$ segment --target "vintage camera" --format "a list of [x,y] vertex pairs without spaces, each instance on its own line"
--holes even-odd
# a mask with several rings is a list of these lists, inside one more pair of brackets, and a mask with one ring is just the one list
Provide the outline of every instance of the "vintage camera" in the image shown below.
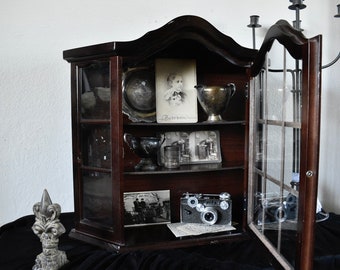
[[264,198],[263,194],[257,194],[258,202],[258,209],[256,212],[258,225],[261,225],[263,223],[268,223],[283,222],[287,220],[296,220],[297,216],[297,197],[290,193],[286,196],[281,198],[277,196],[270,194]]
[[231,225],[232,215],[232,202],[230,194],[226,192],[219,194],[200,194],[184,193],[180,200],[181,222],[192,223],[200,223],[212,225]]

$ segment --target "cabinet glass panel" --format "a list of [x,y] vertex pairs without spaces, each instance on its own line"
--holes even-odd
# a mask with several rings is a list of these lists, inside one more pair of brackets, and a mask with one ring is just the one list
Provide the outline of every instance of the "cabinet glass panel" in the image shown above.
[[81,143],[82,141],[81,147],[83,164],[84,166],[104,168],[111,168],[111,148],[110,129],[110,125],[85,125],[85,124],[81,126]]
[[86,171],[82,173],[83,203],[83,222],[88,222],[98,224],[98,226],[108,227],[108,228],[112,227],[112,186],[111,175],[108,173],[103,173],[90,171]]
[[110,115],[110,100],[111,96],[110,87],[110,66],[108,61],[101,62],[97,61],[83,67],[78,67],[78,83],[80,98],[80,105],[81,117],[84,119],[109,119]]
[[[300,159],[299,155],[300,143],[300,115],[301,105],[299,80],[295,78],[300,76],[299,61],[291,61],[289,53],[277,41],[267,56],[266,65],[256,80],[253,108],[255,133],[254,142],[252,176],[253,181],[251,191],[254,195],[253,208],[251,213],[254,227],[260,237],[278,254],[283,255],[284,264],[290,265],[294,260],[296,245],[287,242],[295,242],[297,234],[298,187]],[[284,247],[290,246],[289,250]],[[277,57],[283,55],[282,59]]]

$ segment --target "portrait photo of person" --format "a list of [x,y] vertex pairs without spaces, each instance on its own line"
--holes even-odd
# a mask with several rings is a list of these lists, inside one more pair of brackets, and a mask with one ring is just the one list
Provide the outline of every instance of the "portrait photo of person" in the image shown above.
[[178,106],[184,103],[186,94],[183,90],[183,79],[182,75],[174,73],[171,73],[167,78],[167,82],[169,87],[170,88],[165,91],[164,99],[168,102],[170,106]]
[[158,123],[193,123],[197,122],[197,95],[195,87],[196,83],[196,64],[195,60],[187,59],[157,59],[156,62],[156,105],[156,117]]

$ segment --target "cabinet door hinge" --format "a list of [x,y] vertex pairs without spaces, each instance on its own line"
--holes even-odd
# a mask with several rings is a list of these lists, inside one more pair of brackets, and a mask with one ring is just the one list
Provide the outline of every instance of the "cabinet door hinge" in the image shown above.
[[247,202],[247,196],[244,196],[243,203],[243,210],[246,211],[247,209],[247,205],[248,207]]
[[250,84],[246,83],[245,88],[245,97],[248,101],[249,95],[249,85]]

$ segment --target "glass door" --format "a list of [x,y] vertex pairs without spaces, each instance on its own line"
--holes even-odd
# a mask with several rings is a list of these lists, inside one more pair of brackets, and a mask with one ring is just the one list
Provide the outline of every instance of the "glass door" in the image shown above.
[[304,39],[307,45],[296,44],[287,51],[285,41],[272,39],[270,49],[263,56],[263,66],[253,80],[250,98],[250,155],[249,160],[248,223],[249,227],[273,255],[279,265],[285,269],[311,269],[313,250],[316,194],[317,186],[319,122],[319,84],[314,84],[319,80],[320,68],[309,68],[309,64],[318,63],[319,54],[314,52],[314,46],[318,44]]
[[78,101],[78,105],[80,127],[79,143],[80,171],[79,184],[82,196],[81,223],[102,228],[112,228],[112,207],[111,158],[111,140],[110,107],[111,94],[110,83],[110,63],[107,59],[102,61],[92,61],[82,66],[78,66]]

